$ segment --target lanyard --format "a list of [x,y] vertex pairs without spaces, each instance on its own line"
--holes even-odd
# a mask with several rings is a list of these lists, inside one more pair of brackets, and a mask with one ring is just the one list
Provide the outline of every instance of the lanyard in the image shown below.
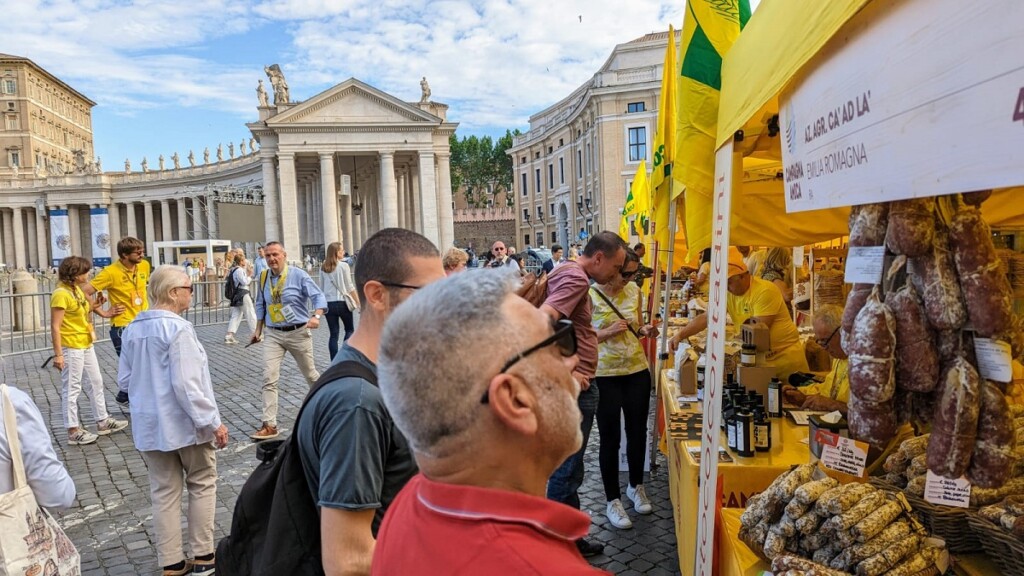
[[122,263],[122,271],[124,274],[126,279],[129,280],[135,289],[138,290],[138,285],[137,281],[138,275],[138,263],[134,268],[130,276],[127,270]]
[[271,290],[271,298],[272,302],[280,302],[282,293],[286,282],[288,271],[288,266],[285,266],[275,284],[273,277],[270,278]]
[[[837,364],[833,371],[832,377],[833,375],[832,385],[830,389],[829,395],[832,400],[836,400],[838,395],[839,389],[839,385],[842,381],[838,371],[839,366],[837,362]],[[843,374],[848,376],[848,370]]]

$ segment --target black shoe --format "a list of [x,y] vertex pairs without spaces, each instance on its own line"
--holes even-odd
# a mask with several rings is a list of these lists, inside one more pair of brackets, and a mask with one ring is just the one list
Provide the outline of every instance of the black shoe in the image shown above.
[[594,541],[585,539],[577,539],[575,543],[582,556],[588,558],[602,554],[604,549],[604,545]]
[[127,393],[123,391],[119,391],[115,398],[116,403],[123,406],[129,406],[129,397]]

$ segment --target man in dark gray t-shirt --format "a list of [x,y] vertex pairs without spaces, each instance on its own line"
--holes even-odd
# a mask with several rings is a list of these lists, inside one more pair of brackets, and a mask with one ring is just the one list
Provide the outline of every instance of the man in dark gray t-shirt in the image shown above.
[[[307,482],[320,514],[321,549],[324,572],[328,574],[369,574],[377,531],[388,507],[398,492],[416,472],[417,468],[405,438],[393,422],[377,386],[361,378],[348,376],[325,384],[309,401],[295,432]],[[363,245],[354,272],[360,306],[360,318],[356,330],[336,356],[334,362],[352,360],[376,371],[380,335],[391,312],[420,287],[445,277],[439,250],[429,241],[418,233],[389,227],[373,235]]]

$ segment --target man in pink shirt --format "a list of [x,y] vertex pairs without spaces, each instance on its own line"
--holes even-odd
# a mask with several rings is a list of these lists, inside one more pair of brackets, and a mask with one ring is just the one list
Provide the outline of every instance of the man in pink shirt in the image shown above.
[[[572,374],[577,364],[577,339],[571,321],[555,322],[512,292],[518,283],[504,271],[488,271],[457,275],[422,288],[391,315],[381,336],[378,368],[381,394],[398,428],[406,436],[420,470],[392,502],[379,531],[371,569],[373,575],[443,574],[453,576],[544,574],[578,576],[606,573],[589,566],[574,543],[587,533],[590,520],[586,514],[544,498],[548,476],[569,455],[577,451],[582,442],[576,398],[580,386]],[[491,355],[454,353],[486,340],[492,343]]]
[[[572,375],[582,389],[577,402],[581,413],[582,446],[561,465],[550,478],[547,489],[548,498],[580,509],[578,491],[584,478],[584,456],[598,405],[599,392],[594,381],[598,358],[598,339],[591,323],[592,311],[589,293],[590,280],[605,284],[621,271],[625,258],[626,243],[616,234],[605,230],[591,237],[577,261],[565,261],[548,276],[547,298],[540,309],[556,321],[565,318],[571,320],[578,342],[579,363]],[[576,543],[581,553],[587,557],[601,554],[604,545],[580,538]]]

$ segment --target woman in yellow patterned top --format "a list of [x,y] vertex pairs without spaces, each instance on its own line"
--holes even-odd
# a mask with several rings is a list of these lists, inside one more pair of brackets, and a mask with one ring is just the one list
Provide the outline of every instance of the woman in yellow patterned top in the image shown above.
[[91,266],[87,259],[77,256],[70,256],[62,261],[58,270],[59,284],[51,296],[51,330],[54,352],[54,367],[60,370],[63,384],[62,397],[62,409],[64,425],[68,433],[68,443],[72,445],[92,444],[98,436],[79,426],[77,401],[84,384],[91,401],[98,434],[105,435],[127,428],[128,422],[110,417],[105,404],[103,383],[93,345],[95,335],[89,316],[92,311],[108,318],[123,311],[123,306],[115,306],[106,311],[101,310],[102,299],[92,302],[82,289]]
[[627,247],[627,254],[620,274],[604,285],[595,285],[591,288],[592,324],[597,333],[599,345],[599,356],[596,380],[600,394],[596,417],[600,435],[599,464],[607,502],[606,514],[611,524],[621,529],[631,528],[632,523],[622,504],[619,478],[620,418],[624,418],[629,479],[626,494],[639,514],[651,514],[652,507],[643,487],[644,464],[651,385],[651,377],[646,356],[639,340],[641,336],[657,337],[657,328],[642,323],[640,289],[630,281],[639,269],[639,257]]
[[831,370],[822,383],[796,388],[787,384],[783,388],[783,393],[787,402],[808,410],[816,410],[839,411],[846,415],[850,390],[848,374],[848,358],[841,346],[839,332],[844,308],[834,305],[824,305],[817,309],[811,319],[817,343],[827,350],[832,358]]

